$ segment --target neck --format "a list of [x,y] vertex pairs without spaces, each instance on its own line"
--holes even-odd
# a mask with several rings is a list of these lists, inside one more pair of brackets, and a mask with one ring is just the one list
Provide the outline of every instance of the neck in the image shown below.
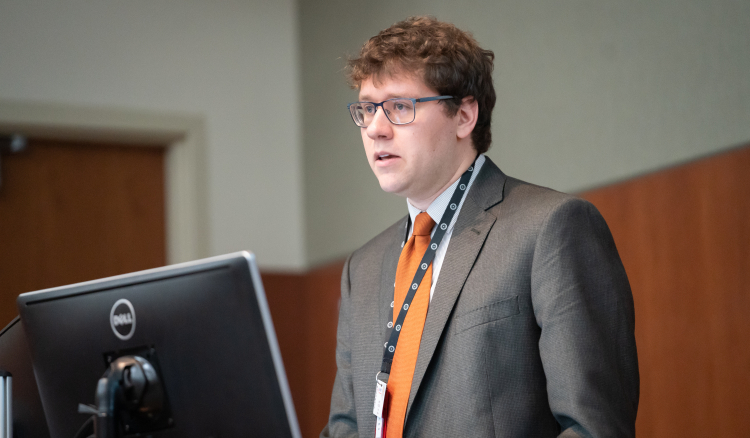
[[408,202],[413,206],[421,211],[426,211],[433,201],[439,196],[456,181],[460,178],[463,173],[470,167],[476,158],[476,155],[470,155],[465,158],[452,176],[448,181],[427,197],[412,198],[412,197],[407,198]]

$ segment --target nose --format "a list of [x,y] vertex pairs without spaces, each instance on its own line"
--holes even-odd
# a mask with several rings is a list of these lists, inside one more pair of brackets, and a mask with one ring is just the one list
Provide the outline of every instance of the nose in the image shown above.
[[389,139],[392,137],[393,131],[391,122],[387,119],[383,108],[378,108],[370,123],[366,129],[368,137],[374,140],[379,139]]

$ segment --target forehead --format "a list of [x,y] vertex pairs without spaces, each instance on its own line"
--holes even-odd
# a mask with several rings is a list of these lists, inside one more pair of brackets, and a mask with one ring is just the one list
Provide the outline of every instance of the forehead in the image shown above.
[[415,98],[428,97],[437,95],[437,91],[428,86],[421,78],[415,75],[386,75],[377,78],[369,77],[361,82],[359,92],[359,100],[378,102],[392,98],[399,97]]

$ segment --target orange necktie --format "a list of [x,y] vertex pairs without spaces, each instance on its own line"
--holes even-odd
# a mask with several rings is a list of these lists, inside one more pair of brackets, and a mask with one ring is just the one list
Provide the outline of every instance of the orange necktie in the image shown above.
[[[432,264],[430,264],[410,306],[399,336],[387,386],[390,402],[387,417],[387,438],[401,438],[410,391],[420,343],[429,303],[432,272]],[[397,268],[394,297],[393,320],[395,322],[402,307],[409,288],[420,263],[429,245],[431,231],[435,223],[426,212],[421,212],[415,219],[412,236],[406,243],[400,256]]]

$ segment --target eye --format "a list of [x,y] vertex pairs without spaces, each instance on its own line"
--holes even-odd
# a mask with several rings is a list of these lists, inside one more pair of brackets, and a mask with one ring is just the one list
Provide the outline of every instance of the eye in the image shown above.
[[365,112],[369,114],[374,114],[375,112],[375,106],[373,105],[363,105],[363,107],[362,107]]
[[400,113],[407,113],[411,111],[412,111],[413,106],[411,101],[409,100],[395,100],[397,101],[393,101],[392,106],[394,111],[396,111]]

